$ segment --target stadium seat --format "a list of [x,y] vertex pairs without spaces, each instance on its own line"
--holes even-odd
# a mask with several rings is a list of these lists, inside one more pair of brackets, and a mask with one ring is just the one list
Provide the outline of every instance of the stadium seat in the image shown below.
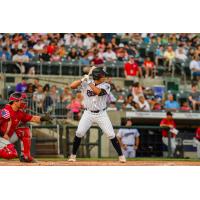
[[154,94],[157,98],[158,97],[162,99],[164,95],[165,91],[165,86],[161,85],[156,85],[158,86],[155,86],[152,88],[154,92]]
[[166,90],[169,90],[173,92],[178,92],[179,91],[180,79],[178,78],[174,78],[168,77],[164,79],[165,87],[166,85]]

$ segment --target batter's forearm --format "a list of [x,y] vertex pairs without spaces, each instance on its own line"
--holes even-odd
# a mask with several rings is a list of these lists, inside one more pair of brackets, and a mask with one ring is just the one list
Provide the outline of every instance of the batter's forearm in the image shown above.
[[73,89],[74,89],[78,88],[81,84],[81,80],[77,80],[75,81],[70,84],[70,88]]
[[93,91],[96,95],[99,95],[101,91],[101,89],[96,87],[94,84],[90,83],[89,85]]

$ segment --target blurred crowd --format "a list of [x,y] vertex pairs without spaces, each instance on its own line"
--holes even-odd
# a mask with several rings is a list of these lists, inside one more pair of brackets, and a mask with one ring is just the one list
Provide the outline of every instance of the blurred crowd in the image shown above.
[[[199,55],[200,53],[200,39],[199,34],[191,33],[171,33],[173,34],[150,33],[146,34],[142,33],[54,33],[17,33],[13,34],[0,34],[0,59],[3,61],[12,61],[17,63],[21,73],[25,73],[26,68],[21,64],[33,61],[48,62],[59,62],[78,61],[80,64],[85,65],[95,64],[96,65],[108,62],[135,62],[134,68],[131,72],[130,67],[125,66],[125,73],[126,77],[130,76],[135,76],[154,77],[156,72],[155,67],[161,65],[166,66],[168,71],[171,71],[174,62],[190,62],[190,68],[193,74],[199,77],[200,73]],[[130,57],[134,59],[134,61],[130,61]],[[144,75],[140,67],[143,67]]]
[[[178,98],[178,94],[171,93],[166,91],[162,90],[158,92],[152,87],[144,87],[137,82],[127,88],[122,88],[118,86],[113,83],[112,78],[108,78],[107,82],[111,84],[111,93],[108,97],[108,110],[115,110],[113,111],[121,110],[128,111],[126,110],[137,111],[166,111],[181,112],[198,111],[200,103],[200,93],[195,83],[191,85],[191,91],[186,98]],[[68,85],[67,85],[62,88],[60,88],[55,85],[46,84],[41,86],[40,80],[36,78],[32,81],[22,78],[22,81],[16,85],[15,91],[20,92],[26,92],[28,95],[28,101],[29,109],[37,113],[54,112],[54,114],[66,117],[74,118],[75,120],[79,120],[81,115],[84,108],[83,101],[83,97],[81,91],[79,90],[72,91]]]

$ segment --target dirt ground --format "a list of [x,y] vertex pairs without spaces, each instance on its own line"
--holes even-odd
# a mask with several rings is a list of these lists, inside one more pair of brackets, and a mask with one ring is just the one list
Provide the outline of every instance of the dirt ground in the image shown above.
[[173,161],[161,161],[163,160],[152,161],[146,160],[148,161],[142,160],[134,160],[128,161],[125,163],[120,163],[116,160],[95,160],[97,161],[91,160],[82,160],[72,163],[69,162],[64,160],[61,161],[57,160],[38,160],[38,162],[36,163],[21,163],[17,160],[0,160],[0,166],[200,166],[200,161],[179,161],[181,160]]

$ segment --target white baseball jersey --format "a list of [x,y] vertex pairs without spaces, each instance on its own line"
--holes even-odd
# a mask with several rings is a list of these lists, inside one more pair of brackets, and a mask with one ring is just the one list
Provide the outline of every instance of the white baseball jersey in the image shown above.
[[137,129],[130,129],[126,128],[123,128],[119,129],[119,130],[117,134],[118,137],[121,138],[123,144],[130,145],[135,145],[135,138],[140,136],[140,135]]
[[[105,109],[107,106],[108,96],[110,93],[110,84],[104,82],[100,84],[96,85],[96,87],[100,88],[105,90],[107,94],[105,94],[101,96],[96,95],[87,83],[83,82],[81,86],[81,88],[84,98],[83,102],[86,109],[83,114],[80,121],[76,132],[76,136],[80,138],[84,136],[93,123],[96,123],[102,130],[105,133],[109,139],[114,139],[115,135],[112,124],[109,118]],[[97,111],[96,113],[91,111]],[[94,80],[93,83],[94,85]]]
[[[84,102],[83,100],[84,107],[88,110],[94,111],[98,110],[102,110],[106,108],[107,106],[108,96],[110,93],[110,84],[104,82],[100,84],[96,85],[96,87],[103,89],[108,93],[106,95],[100,96],[96,95],[87,83],[83,82],[81,86],[82,93],[84,97]],[[94,80],[92,83],[94,84]]]

